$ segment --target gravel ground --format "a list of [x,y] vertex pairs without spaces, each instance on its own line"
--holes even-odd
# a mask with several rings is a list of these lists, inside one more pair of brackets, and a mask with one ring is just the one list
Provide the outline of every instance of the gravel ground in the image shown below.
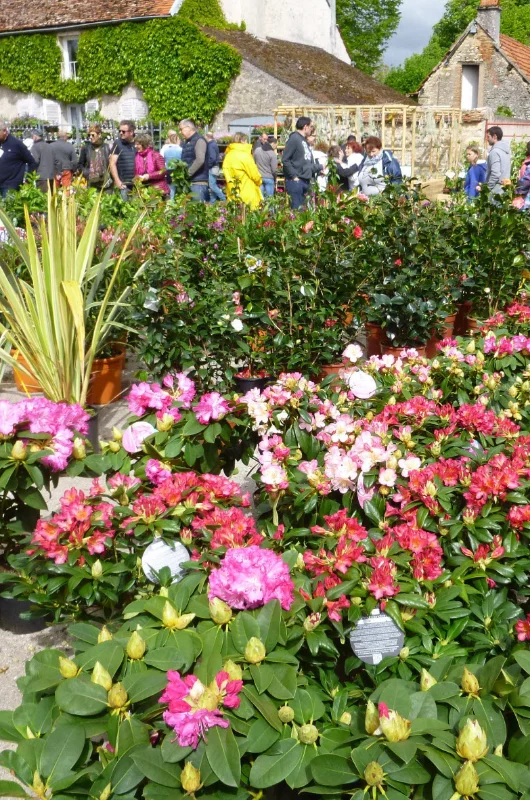
[[[25,624],[16,618],[16,613],[2,613],[0,608],[0,706],[1,710],[14,709],[20,704],[20,694],[15,680],[25,673],[25,662],[40,650],[52,647],[67,648],[69,644],[65,625],[24,632]],[[98,410],[99,435],[102,440],[110,438],[113,425],[122,427],[128,416],[127,405],[123,400],[102,408]],[[48,504],[50,512],[57,508],[59,499],[68,487],[74,486],[80,489],[87,488],[91,481],[83,478],[63,478],[52,492]],[[241,464],[238,472],[231,477],[243,486],[244,491],[254,492],[255,484],[248,474],[250,469]],[[21,395],[10,381],[10,376],[6,376],[6,380],[0,386],[0,399],[21,400]],[[14,744],[0,741],[0,750],[16,748]],[[4,769],[0,767],[0,779],[14,779]]]

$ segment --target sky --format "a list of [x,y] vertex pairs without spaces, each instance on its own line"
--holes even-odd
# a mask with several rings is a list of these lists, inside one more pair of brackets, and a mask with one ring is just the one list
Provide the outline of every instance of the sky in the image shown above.
[[383,62],[390,66],[396,66],[402,64],[405,59],[414,53],[420,52],[427,43],[430,37],[433,25],[442,17],[445,4],[445,0],[403,0],[401,14],[401,19],[398,29],[389,42],[388,48],[383,55]]

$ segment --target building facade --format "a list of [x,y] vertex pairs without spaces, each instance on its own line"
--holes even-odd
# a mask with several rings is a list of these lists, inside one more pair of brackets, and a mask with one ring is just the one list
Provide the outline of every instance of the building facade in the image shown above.
[[423,82],[418,92],[419,105],[448,106],[469,111],[480,108],[488,108],[495,114],[509,113],[518,118],[527,118],[530,114],[530,48],[500,33],[501,9],[499,0],[481,0],[477,16],[443,59]]

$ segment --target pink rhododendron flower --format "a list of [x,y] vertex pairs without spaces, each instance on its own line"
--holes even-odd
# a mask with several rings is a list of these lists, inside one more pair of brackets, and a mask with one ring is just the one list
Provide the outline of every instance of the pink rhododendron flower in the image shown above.
[[226,553],[219,568],[211,572],[208,595],[211,600],[216,597],[228,603],[234,609],[253,609],[264,605],[273,599],[277,599],[285,610],[289,610],[294,600],[294,586],[288,566],[280,557],[270,550],[262,549],[254,544],[246,548],[231,549]]
[[46,449],[50,449],[53,451],[52,455],[43,457],[42,461],[45,465],[50,467],[54,471],[61,471],[65,469],[67,465],[73,449],[73,440],[74,436],[73,431],[66,429],[58,431],[53,437],[50,442],[46,444]]
[[516,630],[518,640],[521,641],[530,640],[530,614],[528,614],[525,620],[518,620],[515,624],[515,632]]
[[342,357],[354,363],[360,360],[363,356],[363,351],[361,347],[357,344],[349,344],[343,352]]
[[221,419],[230,411],[230,407],[227,401],[217,392],[213,392],[202,395],[197,405],[193,407],[198,420],[202,424],[207,424],[211,421],[215,421]]
[[130,453],[140,452],[143,441],[157,431],[150,423],[143,421],[138,421],[129,426],[123,433],[122,444],[125,450]]
[[377,391],[377,385],[373,377],[367,373],[362,371],[356,371],[348,376],[347,381],[350,390],[355,397],[359,399],[368,399],[374,396]]
[[15,428],[24,416],[23,406],[20,404],[14,403],[4,400],[0,400],[0,435],[9,436],[15,432]]
[[149,459],[145,467],[146,477],[156,486],[157,486],[164,482],[167,478],[171,477],[171,468],[156,459]]
[[178,402],[178,405],[184,408],[190,408],[192,402],[196,394],[195,383],[184,373],[178,373],[174,375],[166,375],[163,380],[164,386],[173,390],[172,395],[174,401]]

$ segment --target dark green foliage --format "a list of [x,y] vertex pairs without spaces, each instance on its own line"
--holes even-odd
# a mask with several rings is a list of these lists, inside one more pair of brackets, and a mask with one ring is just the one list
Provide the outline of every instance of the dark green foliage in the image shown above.
[[61,53],[54,35],[41,34],[6,38],[0,41],[0,84],[17,91],[34,92],[59,101],[80,103],[103,94],[117,94],[132,81],[143,91],[153,119],[171,121],[189,116],[201,124],[210,122],[224,105],[232,79],[238,74],[241,62],[239,54],[232,47],[212,41],[192,23],[180,16],[141,23],[128,23],[83,31],[80,37],[78,53],[79,81],[61,80]]
[[395,31],[399,23],[401,0],[337,0],[337,20],[348,51],[356,67],[371,74],[380,63],[382,54],[389,39]]

